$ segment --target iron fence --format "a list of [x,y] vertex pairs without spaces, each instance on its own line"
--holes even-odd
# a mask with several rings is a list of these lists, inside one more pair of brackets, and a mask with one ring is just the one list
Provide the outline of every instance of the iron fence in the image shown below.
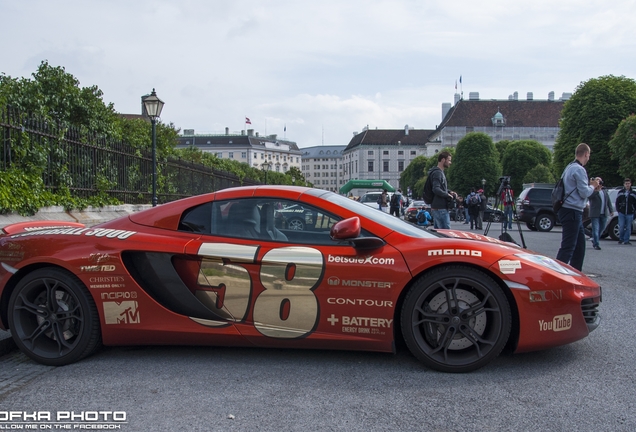
[[[22,114],[8,106],[0,109],[0,126],[3,152],[0,156],[0,168],[6,170],[12,167],[19,168],[37,166],[43,168],[43,180],[46,187],[54,191],[62,187],[68,188],[74,196],[85,198],[100,193],[105,193],[125,203],[136,204],[150,203],[152,194],[152,156],[149,150],[135,148],[124,142],[118,142],[97,136],[89,131],[66,127],[43,120],[35,116]],[[235,186],[259,184],[258,180],[240,179],[236,175],[173,157],[159,157],[157,161],[157,196],[160,203]]]

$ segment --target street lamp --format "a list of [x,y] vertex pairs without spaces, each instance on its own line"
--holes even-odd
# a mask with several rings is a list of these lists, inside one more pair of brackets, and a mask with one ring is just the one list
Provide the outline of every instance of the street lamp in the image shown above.
[[143,103],[147,116],[150,118],[152,126],[152,176],[153,174],[152,183],[152,205],[153,207],[157,205],[157,173],[156,150],[156,120],[160,117],[164,102],[157,97],[154,87],[151,95],[143,98]]
[[483,177],[481,181],[482,185],[482,189],[484,190],[484,195],[485,193],[485,189],[486,179],[484,178]]
[[270,169],[271,169],[272,165],[272,163],[270,162],[264,162],[262,165],[262,167],[265,172],[265,184],[268,184],[268,179],[267,181],[268,174],[267,174]]

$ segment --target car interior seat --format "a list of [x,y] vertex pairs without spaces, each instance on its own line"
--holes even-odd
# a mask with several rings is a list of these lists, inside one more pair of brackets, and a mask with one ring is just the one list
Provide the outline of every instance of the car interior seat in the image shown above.
[[259,209],[254,201],[245,200],[233,203],[228,212],[228,220],[230,221],[229,234],[237,237],[257,239],[261,237],[261,221]]
[[273,240],[280,241],[286,241],[288,240],[287,236],[275,227],[274,207],[271,203],[267,203],[262,205],[261,210],[261,228],[260,232],[268,237]]

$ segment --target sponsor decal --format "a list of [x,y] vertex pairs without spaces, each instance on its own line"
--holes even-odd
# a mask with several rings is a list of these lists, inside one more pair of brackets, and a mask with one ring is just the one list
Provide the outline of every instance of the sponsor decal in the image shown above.
[[88,260],[97,264],[103,263],[109,261],[114,258],[114,257],[108,254],[98,253],[93,253],[89,255]]
[[53,229],[70,228],[74,228],[70,225],[57,225],[53,226],[41,226],[23,227],[24,231],[29,231],[27,232],[34,231],[48,229]]
[[522,268],[520,260],[501,260],[497,263],[499,264],[500,272],[503,274],[515,274],[516,270]]
[[99,237],[114,238],[124,240],[137,233],[133,231],[111,229],[99,228],[91,229],[93,228],[58,228],[52,229],[40,229],[25,233],[12,235],[10,238],[15,238],[31,236],[50,235],[71,235],[78,236],[82,235]]
[[137,294],[136,290],[131,292],[104,292],[100,293],[100,296],[102,300],[116,300],[135,299],[137,298]]
[[0,430],[31,429],[83,429],[87,430],[102,429],[120,429],[128,423],[126,411],[111,411],[107,410],[91,411],[32,411],[12,410],[10,411],[0,410]]
[[481,257],[483,252],[478,250],[464,249],[434,249],[432,250],[428,250],[428,256],[464,256]]
[[369,317],[356,317],[344,316],[337,318],[333,313],[327,320],[333,327],[339,322],[342,326],[342,332],[345,333],[370,334],[384,335],[386,332],[382,330],[391,328],[394,319],[375,318]]
[[563,300],[562,290],[543,290],[541,291],[535,291],[529,292],[529,298],[530,302],[544,302],[554,300]]
[[112,302],[104,302],[103,305],[105,321],[105,324],[140,324],[140,315],[138,309],[138,301],[114,301]]
[[383,300],[357,299],[339,298],[332,298],[327,298],[327,303],[334,305],[349,305],[358,306],[381,307],[393,307],[393,301]]
[[124,285],[125,280],[123,276],[95,276],[88,279],[90,283],[89,288],[94,289],[125,288],[125,283]]
[[364,288],[391,288],[393,282],[372,281],[350,280],[342,280],[335,276],[328,278],[327,281],[328,285],[335,286],[363,287]]
[[111,272],[116,270],[116,269],[115,265],[92,265],[88,266],[80,266],[80,271],[83,272]]
[[552,321],[539,320],[539,331],[551,331],[558,332],[568,330],[572,327],[572,314],[565,314],[563,315],[559,315],[554,317]]
[[336,256],[329,254],[328,259],[328,263],[339,263],[356,264],[384,265],[382,264],[390,265],[396,264],[394,258],[377,258],[372,255],[369,255],[365,257],[353,256]]

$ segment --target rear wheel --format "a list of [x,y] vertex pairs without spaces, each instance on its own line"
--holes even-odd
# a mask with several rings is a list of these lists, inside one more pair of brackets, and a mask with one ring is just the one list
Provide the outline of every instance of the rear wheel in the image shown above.
[[9,301],[9,323],[12,335],[17,345],[26,355],[43,364],[55,366],[65,365],[79,360],[95,351],[100,343],[100,331],[99,318],[95,304],[82,283],[73,275],[63,270],[54,268],[42,268],[27,275],[18,283]]
[[619,239],[619,231],[618,218],[616,217],[611,220],[607,229],[607,231],[609,235],[613,240],[618,241]]
[[534,224],[533,224],[530,222],[526,222],[526,226],[532,231],[537,231],[537,229]]
[[535,224],[538,231],[542,232],[546,232],[551,231],[554,226],[555,222],[555,217],[547,213],[543,213],[536,217]]
[[401,313],[401,325],[405,341],[411,352],[428,367],[442,372],[468,372],[484,366],[498,356],[507,342],[511,328],[511,314],[509,305],[505,295],[497,283],[490,277],[475,269],[459,266],[446,266],[433,271],[415,283],[407,295]]
[[301,219],[297,218],[293,218],[293,219],[288,220],[287,225],[288,229],[295,230],[304,230],[304,223]]

